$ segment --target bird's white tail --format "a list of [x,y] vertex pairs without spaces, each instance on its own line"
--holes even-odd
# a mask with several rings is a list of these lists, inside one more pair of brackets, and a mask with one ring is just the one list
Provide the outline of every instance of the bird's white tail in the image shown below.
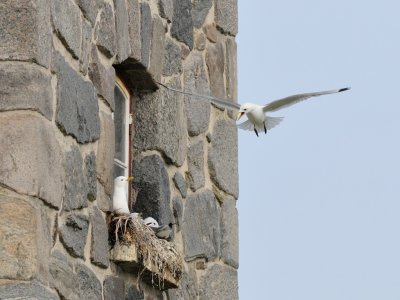
[[[266,126],[267,130],[269,130],[273,128],[279,124],[284,118],[282,117],[274,117],[266,116]],[[244,130],[253,131],[254,129],[254,124],[249,120],[246,121],[238,125],[239,128]],[[262,132],[265,130],[264,129],[263,125],[257,125],[256,128],[258,132]]]

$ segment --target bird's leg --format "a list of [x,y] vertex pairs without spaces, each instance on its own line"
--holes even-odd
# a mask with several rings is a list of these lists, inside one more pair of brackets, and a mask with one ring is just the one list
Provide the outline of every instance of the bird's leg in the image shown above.
[[254,130],[257,136],[258,137],[259,137],[258,132],[255,126],[254,125]]
[[264,125],[264,129],[266,135],[267,133],[267,129],[265,124],[265,120],[263,124]]

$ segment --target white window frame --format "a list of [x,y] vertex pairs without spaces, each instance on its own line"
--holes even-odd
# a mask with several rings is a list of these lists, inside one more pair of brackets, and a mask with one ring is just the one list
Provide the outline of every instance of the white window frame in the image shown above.
[[[129,147],[130,143],[129,138],[129,127],[132,122],[131,123],[130,112],[130,95],[123,82],[117,77],[116,78],[115,83],[116,87],[118,87],[122,93],[125,99],[125,134],[123,138],[125,139],[125,144],[124,142],[125,148],[125,153],[124,162],[114,157],[114,165],[118,166],[124,169],[124,175],[122,176],[128,177],[129,175],[129,155],[130,151]],[[113,115],[113,120],[114,118],[114,113]]]

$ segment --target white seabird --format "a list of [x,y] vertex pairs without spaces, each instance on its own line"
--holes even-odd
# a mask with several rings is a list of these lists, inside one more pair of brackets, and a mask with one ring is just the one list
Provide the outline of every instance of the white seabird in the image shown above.
[[329,94],[337,93],[350,90],[350,87],[343,88],[335,90],[297,94],[273,101],[265,105],[259,105],[251,103],[246,103],[242,105],[220,98],[181,91],[167,86],[158,82],[158,84],[170,90],[181,93],[183,94],[200,98],[208,99],[216,105],[219,105],[232,110],[238,110],[237,120],[239,120],[245,113],[248,118],[248,120],[238,125],[239,128],[245,130],[254,131],[258,137],[258,131],[264,131],[265,133],[280,123],[283,119],[283,117],[274,117],[266,116],[264,113],[276,111],[313,97]]
[[313,97],[329,94],[342,92],[350,89],[349,87],[340,89],[325,91],[308,93],[292,95],[269,103],[265,105],[259,105],[251,103],[245,103],[239,107],[239,111],[237,117],[238,121],[245,113],[248,118],[248,120],[238,125],[238,127],[244,130],[254,130],[258,137],[258,132],[263,130],[267,134],[267,130],[271,129],[280,123],[283,119],[283,117],[274,117],[266,116],[265,113],[270,112],[276,111]]
[[144,219],[142,220],[144,221],[142,221],[145,225],[150,227],[153,228],[157,228],[159,227],[159,223],[153,218],[152,217],[148,217]]
[[128,205],[128,194],[127,190],[128,182],[132,180],[134,178],[132,177],[119,176],[114,179],[113,204],[113,212],[119,214],[125,214],[129,216],[130,212]]
[[155,219],[151,217],[148,217],[143,220],[143,223],[149,227],[154,231],[156,236],[161,239],[169,240],[171,238],[172,232],[172,226],[175,224],[171,223],[167,224],[169,225],[159,225],[159,224]]
[[162,225],[157,228],[152,228],[155,232],[156,236],[161,239],[170,240],[172,235],[173,230],[172,229],[173,223],[170,223],[166,225]]

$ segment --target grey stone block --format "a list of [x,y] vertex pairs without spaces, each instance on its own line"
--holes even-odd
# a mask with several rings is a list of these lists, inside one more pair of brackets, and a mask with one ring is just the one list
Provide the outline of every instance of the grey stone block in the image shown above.
[[203,27],[203,30],[207,37],[207,39],[213,43],[215,43],[218,41],[219,37],[219,33],[216,27],[216,24],[212,23],[213,24],[209,24]]
[[193,24],[196,28],[200,28],[203,24],[213,3],[212,2],[214,1],[210,0],[193,0],[193,4],[192,13]]
[[92,47],[92,38],[93,30],[89,22],[85,21],[83,21],[82,26],[82,35],[81,48],[81,52],[79,60],[79,68],[81,72],[85,75],[87,74],[88,70],[90,55],[90,54]]
[[83,167],[83,161],[81,153],[77,146],[73,146],[70,151],[66,152],[64,157],[65,163],[66,176],[65,187],[65,195],[63,205],[63,210],[68,211],[75,209],[83,208],[88,206],[87,196],[88,194],[88,187],[86,178],[84,174]]
[[93,27],[94,23],[95,24],[98,13],[102,6],[101,4],[105,1],[103,0],[76,0],[77,3],[81,9],[86,19],[89,20]]
[[206,270],[206,272],[202,278],[200,284],[200,291],[199,300],[221,299],[239,300],[238,291],[238,285],[237,272],[235,269],[225,266],[217,265],[213,265],[212,267]]
[[138,191],[136,202],[133,208],[133,211],[138,212],[142,212],[144,217],[150,216],[156,219],[161,224],[167,224],[171,222],[173,217],[170,205],[170,195],[169,178],[163,160],[157,155],[152,155],[143,158],[139,161],[134,161],[133,168],[133,178],[134,176],[133,188]]
[[58,234],[58,222],[59,218],[57,213],[54,218],[54,220],[51,225],[52,228],[50,229],[51,231],[51,245],[53,248],[57,240]]
[[183,176],[180,172],[176,172],[173,178],[175,185],[181,194],[183,198],[186,198],[187,194],[187,185],[184,177]]
[[82,35],[82,21],[81,14],[79,9],[72,0],[55,0],[50,2],[51,4],[52,20],[54,25],[55,31],[57,35],[63,43],[66,48],[70,51],[73,57],[78,58],[80,55]]
[[89,76],[93,83],[96,88],[97,93],[103,97],[107,102],[113,111],[115,108],[114,92],[115,84],[115,69],[111,66],[105,66],[101,61],[97,49],[93,45],[91,53],[91,61],[89,65]]
[[87,196],[88,200],[93,201],[96,199],[97,195],[97,180],[96,161],[96,157],[94,151],[91,152],[91,153],[86,156],[84,162],[85,164],[85,168],[84,168],[87,185]]
[[205,182],[204,169],[204,145],[203,140],[195,144],[190,145],[188,152],[188,176],[191,189],[195,191],[204,186]]
[[239,266],[239,235],[238,230],[239,226],[238,219],[238,213],[236,207],[236,201],[233,197],[229,196],[222,202],[221,208],[221,257],[224,262],[229,265],[237,269]]
[[226,81],[226,94],[227,98],[232,100],[237,101],[237,48],[235,40],[228,38],[226,41],[226,61],[225,72],[227,80]]
[[158,0],[158,5],[160,16],[165,19],[167,19],[168,23],[172,21],[173,13],[173,0]]
[[163,67],[163,75],[168,76],[174,75],[175,74],[179,74],[183,71],[182,70],[181,47],[171,39],[167,37],[166,39],[165,46],[164,54]]
[[11,188],[19,193],[35,196],[41,199],[53,207],[59,207],[63,198],[65,174],[64,173],[63,156],[59,145],[54,134],[54,129],[48,121],[36,114],[27,112],[17,114],[10,112],[3,112],[0,121],[0,183]]
[[149,71],[155,80],[160,81],[161,79],[161,75],[163,68],[164,53],[165,41],[165,34],[166,32],[161,18],[155,15],[153,18],[151,45],[151,50],[149,66]]
[[109,256],[108,237],[107,233],[108,231],[108,227],[104,218],[100,210],[96,207],[92,207],[90,211],[90,222],[92,227],[91,236],[91,262],[96,265],[103,268],[107,268],[109,265]]
[[102,300],[102,287],[101,283],[96,276],[95,273],[83,264],[79,263],[75,263],[75,270],[78,276],[79,280],[79,285],[78,290],[79,288],[80,299]]
[[211,93],[214,96],[221,98],[225,98],[224,72],[225,68],[224,48],[221,42],[214,44],[209,44],[206,50],[206,62],[209,76]]
[[104,187],[104,190],[107,195],[111,195],[113,187],[113,170],[114,166],[115,146],[115,134],[114,123],[110,113],[100,112],[100,125],[101,131],[100,138],[98,144],[96,159],[97,177],[100,182]]
[[80,143],[92,142],[98,139],[100,135],[99,116],[99,109],[94,87],[90,82],[86,82],[71,68],[59,54],[55,54],[54,65],[58,78],[57,89],[57,110],[56,121],[62,131],[69,135],[72,135]]
[[58,300],[60,299],[56,293],[50,290],[46,287],[36,282],[21,282],[12,281],[0,284],[0,299],[25,299],[34,300],[38,299],[43,300]]
[[193,30],[192,9],[192,5],[191,0],[173,0],[174,11],[173,16],[171,28],[171,35],[179,41],[185,43],[191,50],[193,47]]
[[144,300],[144,295],[143,291],[140,291],[136,286],[132,285],[127,288],[126,293],[125,300]]
[[237,0],[215,0],[215,17],[216,23],[220,30],[234,36],[238,33],[238,15]]
[[184,113],[182,96],[163,88],[154,93],[143,95],[141,99],[133,103],[134,107],[133,110],[134,116],[135,138],[133,141],[133,147],[137,150],[158,150],[162,152],[170,163],[179,166],[183,164],[186,155],[187,139],[187,132]]
[[102,9],[100,13],[100,20],[97,25],[95,32],[97,43],[98,48],[105,56],[109,58],[113,57],[116,53],[116,41],[115,20],[115,16],[111,5],[107,2],[103,2]]
[[96,186],[98,187],[97,194],[97,204],[100,210],[101,210],[106,213],[112,211],[112,201],[110,196],[105,193],[104,188],[101,183]]
[[[185,62],[184,69],[184,82],[186,91],[204,95],[209,95],[210,91],[206,73],[204,67],[204,62],[201,53],[191,53]],[[189,96],[185,96],[185,102],[187,117],[187,121],[188,131],[190,136],[196,136],[206,131],[208,127],[210,116],[210,104],[205,101],[200,101],[195,97]]]
[[238,195],[238,160],[237,137],[237,128],[235,122],[232,120],[219,120],[214,124],[211,146],[209,150],[208,163],[210,175],[214,183],[222,190],[232,195],[237,199]]
[[[38,234],[44,239],[39,243],[43,243],[40,248],[41,254],[40,259],[45,262],[45,269],[47,273],[48,271],[48,264],[50,252],[50,249],[54,246],[53,242],[52,237],[56,228],[54,228],[54,223],[58,216],[56,212],[51,208],[41,203],[40,204],[40,208],[41,232]],[[45,253],[42,249],[46,249]]]
[[103,286],[104,286],[103,290],[104,300],[117,300],[124,299],[125,297],[125,287],[124,280],[121,278],[114,276],[107,276],[104,281]]
[[206,37],[204,33],[198,32],[197,32],[195,36],[194,46],[196,50],[201,51],[203,51],[205,49],[206,45]]
[[130,54],[129,32],[128,25],[128,12],[127,5],[125,0],[114,0],[115,13],[116,27],[116,33],[117,55],[117,62],[121,62],[125,60]]
[[182,230],[183,234],[185,254],[185,259],[188,261],[202,257],[209,259],[219,257],[220,251],[220,214],[214,194],[210,191],[206,190],[206,191],[193,194],[188,196],[184,208],[184,213]]
[[141,57],[141,46],[142,48],[141,39],[141,27],[140,8],[138,0],[128,0],[128,19],[129,39],[130,47],[131,51],[130,56],[134,61],[140,61]]
[[84,258],[84,248],[86,243],[86,239],[88,232],[89,221],[87,217],[80,214],[75,214],[73,213],[68,215],[65,221],[60,230],[60,240],[64,246],[72,256],[77,257]]
[[50,7],[47,0],[2,0],[0,4],[0,60],[12,60],[33,61],[48,68],[49,64],[51,49],[51,36]]
[[33,280],[31,279],[47,280],[48,273],[48,255],[50,243],[47,241],[44,229],[45,225],[41,217],[41,211],[29,202],[22,198],[18,198],[0,194],[0,260],[1,264],[0,273],[0,279]]
[[168,300],[180,300],[193,299],[197,299],[198,289],[197,278],[195,270],[189,267],[189,271],[182,274],[182,278],[179,286],[178,289],[169,289],[167,293],[168,295]]
[[51,121],[53,114],[53,98],[51,84],[51,76],[45,70],[45,69],[34,64],[21,62],[0,62],[0,111],[17,110],[23,110],[27,109],[37,111]]
[[141,53],[141,60],[140,62],[147,68],[149,65],[151,46],[152,30],[153,32],[152,25],[152,20],[150,7],[148,3],[143,1],[140,5],[141,17]]
[[76,287],[79,286],[79,282],[78,277],[73,271],[73,263],[69,262],[68,257],[63,254],[60,251],[56,250],[51,254],[50,261],[50,276],[49,281],[52,288],[56,289],[60,296],[64,299],[79,300],[79,292]]
[[181,230],[183,213],[183,207],[182,198],[179,196],[175,196],[172,201],[173,213],[175,221],[175,224],[178,232]]

